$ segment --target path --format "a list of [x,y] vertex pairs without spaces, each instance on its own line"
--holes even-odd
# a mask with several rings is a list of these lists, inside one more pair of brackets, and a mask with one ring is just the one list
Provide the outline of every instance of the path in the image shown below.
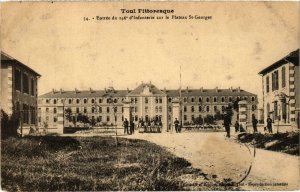
[[[160,134],[136,134],[129,136],[125,136],[128,138],[143,139],[157,144],[166,148],[177,156],[182,157],[191,162],[193,167],[200,169],[211,176],[217,176],[217,179],[222,180],[225,178],[229,178],[237,182],[241,180],[245,175],[252,161],[252,168],[248,177],[241,183],[244,190],[292,190],[299,189],[299,157],[277,152],[268,151],[260,149],[256,149],[256,155],[253,159],[253,148],[248,148],[243,144],[239,144],[233,141],[233,139],[225,139],[224,133],[182,133],[178,134],[174,133],[164,133]],[[282,183],[286,186],[273,186],[274,184],[278,185]]]

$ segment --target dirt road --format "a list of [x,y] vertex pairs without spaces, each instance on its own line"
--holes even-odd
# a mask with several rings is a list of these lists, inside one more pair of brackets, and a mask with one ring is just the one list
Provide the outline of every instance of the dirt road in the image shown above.
[[242,189],[249,190],[292,190],[299,189],[299,157],[277,152],[268,151],[260,149],[256,149],[254,157],[254,148],[248,147],[243,144],[239,144],[232,140],[225,139],[224,133],[182,133],[178,134],[174,133],[163,133],[161,134],[137,134],[125,137],[147,140],[163,147],[180,157],[186,158],[187,160],[191,162],[193,167],[201,169],[205,173],[220,180],[226,179],[230,179],[236,182],[241,181],[251,166],[251,170],[248,176],[241,184]]

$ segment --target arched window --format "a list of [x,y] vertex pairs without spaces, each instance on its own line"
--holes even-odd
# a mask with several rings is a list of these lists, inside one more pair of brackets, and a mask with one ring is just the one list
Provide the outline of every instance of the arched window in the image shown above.
[[210,98],[208,96],[206,99],[206,102],[210,102]]
[[167,101],[172,102],[172,98],[171,97],[167,99],[169,100]]
[[214,110],[216,113],[217,109],[217,106],[214,106]]
[[201,104],[202,100],[202,97],[199,97],[198,99],[198,103],[199,101]]
[[99,113],[102,113],[102,107],[99,107]]
[[224,104],[225,101],[225,98],[223,97],[222,96],[221,100]]
[[206,109],[207,112],[211,111],[210,110],[209,106],[207,106]]
[[117,99],[115,97],[114,102],[115,103],[117,103]]
[[91,103],[94,103],[96,101],[93,99],[92,98]]
[[162,112],[162,106],[159,106],[159,112]]
[[92,113],[94,113],[95,109],[96,108],[92,107]]
[[69,104],[73,103],[72,102],[72,99],[69,99]]
[[155,107],[155,111],[157,114],[158,110],[158,106]]
[[49,104],[49,99],[46,99],[46,103]]
[[214,97],[214,102],[217,102],[217,97]]
[[187,102],[187,98],[185,96],[184,100],[185,104]]
[[55,98],[53,101],[53,104],[57,104],[55,103],[57,102]]
[[53,108],[53,113],[56,114],[57,113],[57,109],[55,108]]
[[106,111],[107,111],[108,114],[110,112],[110,108],[108,106]]
[[195,98],[193,96],[191,99],[192,104],[193,103],[195,102]]
[[199,108],[199,112],[203,111],[202,110],[202,106],[197,107]]
[[188,107],[184,106],[184,112],[187,112],[187,108]]
[[229,97],[229,102],[232,102],[232,97]]
[[194,106],[191,106],[191,112],[194,112]]
[[76,99],[76,103],[79,104],[80,102],[80,100],[78,99]]
[[100,97],[99,102],[100,103],[102,103],[102,99]]
[[84,99],[84,104],[88,103],[87,102],[87,99]]
[[255,100],[255,97],[252,97],[252,102],[256,101]]

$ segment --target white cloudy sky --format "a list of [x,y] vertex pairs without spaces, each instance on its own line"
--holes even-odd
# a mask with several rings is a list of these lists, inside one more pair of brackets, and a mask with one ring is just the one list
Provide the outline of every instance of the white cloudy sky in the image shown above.
[[[151,81],[161,89],[165,87],[172,89],[179,88],[179,66],[182,65],[182,86],[194,88],[213,88],[217,86],[221,88],[238,87],[260,95],[261,91],[261,79],[257,72],[299,47],[299,2],[247,3],[229,2],[201,3],[176,3],[139,3],[134,5],[129,3],[22,3],[1,3],[1,49],[8,54],[27,64],[42,75],[39,84],[39,95],[54,89],[70,90],[75,88],[82,89],[102,89],[110,85],[112,81],[115,88],[120,89],[133,88],[142,81],[147,82]],[[82,17],[109,16],[121,16],[120,8],[129,8],[174,9],[174,15],[210,15],[214,18],[210,21],[196,20],[106,21],[93,21],[84,22]]]

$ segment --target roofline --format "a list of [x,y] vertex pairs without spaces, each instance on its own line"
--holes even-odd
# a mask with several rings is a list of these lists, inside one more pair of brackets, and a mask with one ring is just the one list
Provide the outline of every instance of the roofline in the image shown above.
[[263,69],[257,74],[262,75],[263,75],[268,71],[270,70],[277,65],[278,65],[282,62],[284,63],[285,60],[286,62],[289,61],[290,56],[293,55],[293,54],[298,52],[299,55],[299,49],[295,49],[297,50],[291,52],[287,55],[281,59],[270,65]]
[[18,60],[13,57],[2,51],[1,52],[1,56],[3,54],[4,55],[13,61],[14,61],[18,62],[16,63],[26,68],[34,73],[39,77],[41,77],[41,75],[34,70],[28,66],[24,64]]

